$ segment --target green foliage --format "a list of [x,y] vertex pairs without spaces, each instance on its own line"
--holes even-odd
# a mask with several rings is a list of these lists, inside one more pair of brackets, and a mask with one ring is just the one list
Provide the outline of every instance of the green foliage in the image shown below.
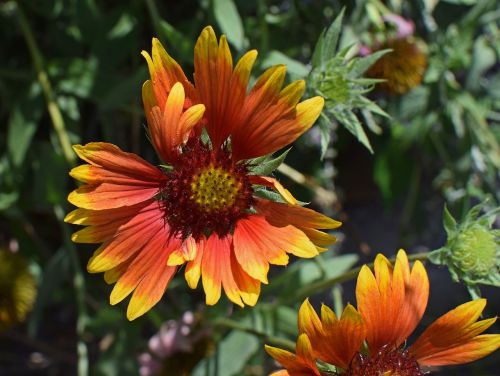
[[445,206],[443,213],[443,224],[448,238],[445,246],[430,253],[429,260],[435,264],[446,265],[455,281],[464,281],[474,299],[480,297],[481,293],[478,285],[483,284],[500,287],[500,233],[492,227],[498,215],[500,208],[492,209],[480,216],[481,212],[488,209],[488,203],[486,202],[475,206],[468,212],[463,221],[458,224]]
[[192,374],[194,376],[202,376],[217,375],[230,376],[238,374],[247,364],[252,355],[259,350],[259,342],[254,335],[235,330],[219,342],[217,352],[211,357],[201,361]]
[[[373,153],[373,149],[360,120],[354,110],[367,110],[367,115],[372,112],[380,115],[387,116],[383,110],[365,96],[379,80],[363,78],[362,76],[369,67],[388,51],[384,50],[365,57],[358,57],[352,56],[356,48],[349,46],[337,51],[344,12],[342,11],[327,30],[323,32],[316,45],[311,61],[312,69],[309,75],[310,90],[315,94],[323,96],[326,101],[324,113],[319,122],[319,127],[326,131],[322,131],[322,156],[326,151],[326,146],[329,141],[330,130],[334,121],[339,122],[369,150]],[[378,128],[372,128],[372,131],[378,132]]]
[[[64,214],[74,209],[67,204],[67,193],[77,186],[67,174],[74,164],[64,152],[63,138],[73,144],[94,141],[111,142],[154,163],[159,162],[145,136],[141,86],[149,74],[140,52],[151,48],[151,37],[158,37],[191,79],[193,71],[193,46],[201,29],[211,23],[219,34],[226,33],[235,61],[250,48],[260,51],[250,81],[254,82],[265,69],[278,63],[287,65],[287,80],[306,79],[307,96],[322,95],[326,104],[317,125],[291,148],[250,162],[252,174],[275,174],[295,196],[318,205],[321,201],[305,187],[294,185],[276,169],[284,161],[330,189],[336,188],[343,201],[319,208],[325,212],[361,204],[347,201],[352,185],[335,181],[328,170],[341,161],[358,176],[372,175],[385,202],[403,202],[404,214],[413,237],[429,228],[416,228],[431,221],[417,217],[420,208],[432,207],[442,193],[452,213],[467,212],[471,203],[491,196],[487,214],[479,215],[485,205],[475,207],[462,219],[455,220],[446,208],[442,219],[449,242],[430,256],[434,263],[447,265],[454,279],[466,283],[473,294],[479,294],[479,284],[498,286],[498,232],[492,223],[500,200],[498,185],[500,166],[500,98],[498,6],[495,1],[385,2],[416,22],[416,36],[427,46],[428,67],[422,84],[401,97],[391,97],[377,91],[378,80],[366,78],[366,72],[387,50],[360,57],[359,46],[366,45],[374,31],[383,33],[386,8],[380,1],[359,1],[342,10],[342,2],[210,0],[179,2],[144,1],[114,2],[75,0],[9,1],[0,2],[0,45],[2,64],[0,71],[0,157],[0,249],[15,243],[39,275],[37,301],[25,325],[12,330],[14,340],[0,338],[0,370],[11,357],[20,371],[74,375],[137,375],[137,356],[148,348],[148,340],[165,321],[178,319],[185,311],[194,310],[215,342],[213,351],[197,365],[194,375],[230,375],[263,376],[276,368],[262,347],[278,338],[285,346],[297,337],[297,306],[307,296],[323,301],[334,299],[338,307],[343,304],[340,283],[356,277],[354,268],[361,263],[357,236],[364,242],[364,227],[359,233],[355,215],[346,222],[347,234],[357,241],[347,247],[336,246],[312,260],[292,258],[288,268],[273,268],[256,307],[236,308],[223,297],[215,307],[206,307],[201,287],[194,291],[186,286],[182,268],[171,282],[165,297],[151,312],[131,323],[125,319],[125,304],[109,306],[110,286],[83,269],[97,247],[71,243],[69,235],[75,229],[63,223]],[[479,267],[469,258],[474,241],[482,244],[483,255],[490,255],[492,240],[496,245],[493,272],[485,274],[486,262]],[[371,152],[368,171],[350,149],[354,138]],[[254,194],[276,201],[284,201],[277,193],[261,186]],[[38,352],[44,356],[40,363],[24,355]],[[24,14],[32,39],[27,36],[20,17]]]

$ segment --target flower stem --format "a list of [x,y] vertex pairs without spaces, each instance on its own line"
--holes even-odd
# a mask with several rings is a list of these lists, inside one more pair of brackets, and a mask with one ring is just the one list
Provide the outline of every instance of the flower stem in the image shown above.
[[68,227],[63,221],[64,215],[64,211],[62,207],[58,205],[53,208],[62,229],[64,242],[66,247],[69,251],[69,254],[73,268],[74,274],[73,284],[74,288],[78,316],[77,317],[76,330],[78,338],[77,346],[78,362],[78,376],[87,376],[89,373],[88,351],[87,346],[83,338],[85,331],[88,318],[85,302],[85,281],[84,277],[74,244],[71,242]]
[[289,178],[297,183],[302,185],[305,187],[310,189],[317,197],[319,202],[323,204],[328,207],[338,203],[337,195],[333,192],[329,191],[322,186],[317,180],[310,176],[305,175],[285,163],[283,163],[278,167],[278,171]]
[[65,159],[70,165],[74,165],[76,161],[75,155],[72,149],[70,140],[65,127],[65,123],[60,109],[57,104],[55,96],[47,73],[44,67],[45,66],[43,57],[37,44],[28,20],[23,10],[19,4],[16,4],[19,23],[24,37],[32,58],[34,67],[37,74],[37,78],[45,97],[49,114],[54,128],[57,134]]
[[275,346],[293,351],[295,350],[295,342],[282,338],[271,336],[264,332],[258,330],[254,328],[246,326],[241,324],[236,321],[227,318],[223,318],[218,318],[211,324],[217,328],[224,328],[237,330],[252,334],[260,338],[267,344]]

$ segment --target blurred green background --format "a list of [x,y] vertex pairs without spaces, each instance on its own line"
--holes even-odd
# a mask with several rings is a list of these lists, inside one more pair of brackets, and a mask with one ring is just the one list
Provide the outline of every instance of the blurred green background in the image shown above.
[[[0,332],[0,375],[138,375],[138,355],[146,350],[148,340],[166,319],[177,319],[187,310],[196,310],[204,322],[223,315],[265,333],[295,340],[297,299],[268,310],[266,306],[278,295],[286,297],[302,286],[335,276],[362,262],[371,262],[377,251],[393,256],[399,247],[416,253],[440,248],[447,239],[441,222],[444,202],[459,220],[474,204],[489,198],[489,208],[498,207],[500,159],[500,8],[495,0],[327,1],[311,0],[279,1],[207,0],[167,1],[149,0],[121,1],[63,0],[5,1],[0,4],[0,248],[17,251],[26,259],[39,287],[35,305],[25,322]],[[213,308],[203,307],[203,292],[188,290],[181,275],[175,278],[161,303],[151,313],[131,323],[125,320],[124,303],[112,308],[108,303],[109,288],[99,275],[89,275],[84,269],[94,247],[74,244],[68,239],[72,229],[61,221],[70,209],[65,197],[76,186],[67,173],[77,159],[64,145],[94,141],[111,142],[156,164],[155,155],[145,136],[140,88],[149,73],[139,51],[151,49],[151,38],[157,35],[190,77],[193,67],[193,45],[205,25],[213,25],[218,33],[226,33],[235,59],[252,47],[260,51],[252,78],[271,65],[287,63],[289,80],[306,78],[309,95],[317,94],[336,71],[347,82],[335,81],[327,95],[327,110],[316,126],[296,143],[285,161],[306,180],[301,184],[285,171],[277,176],[300,200],[311,201],[313,207],[344,222],[339,237],[346,239],[325,256],[326,272],[310,261],[298,261],[285,270],[274,270],[261,300],[263,308],[234,312],[226,300]],[[386,32],[381,16],[389,10],[413,21],[428,62],[422,84],[400,97],[372,89],[373,82],[358,79],[366,69],[354,74],[349,63],[356,56],[342,56],[348,46],[369,44],[375,34]],[[213,341],[206,349],[216,353],[191,372],[195,375],[265,375],[276,366],[263,351],[264,337],[225,328],[212,332]],[[432,295],[423,325],[469,298],[465,286],[452,282],[446,268],[429,267]],[[337,51],[341,59],[321,76],[311,57],[318,39],[345,6],[345,12]],[[443,375],[494,375],[499,356],[492,356],[472,365],[444,370]],[[314,301],[324,301],[331,305],[354,300],[352,281],[320,293]],[[487,316],[495,316],[500,308],[497,290],[491,287],[482,291],[489,300]]]

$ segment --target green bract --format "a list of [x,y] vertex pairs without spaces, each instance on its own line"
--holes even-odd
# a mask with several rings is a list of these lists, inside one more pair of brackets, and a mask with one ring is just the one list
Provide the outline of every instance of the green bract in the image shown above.
[[436,264],[447,265],[452,276],[455,281],[463,281],[467,286],[473,298],[480,296],[480,291],[477,285],[484,284],[500,287],[500,230],[491,229],[500,207],[479,216],[480,212],[485,208],[486,202],[472,208],[466,216],[463,222],[458,224],[445,206],[444,211],[444,225],[448,238],[445,246],[430,253],[429,260]]

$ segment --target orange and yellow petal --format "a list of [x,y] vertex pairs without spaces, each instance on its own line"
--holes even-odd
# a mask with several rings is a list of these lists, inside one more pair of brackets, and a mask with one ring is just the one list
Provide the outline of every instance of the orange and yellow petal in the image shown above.
[[248,275],[239,265],[234,259],[232,245],[232,240],[231,236],[221,237],[213,233],[206,242],[201,263],[201,273],[203,286],[206,296],[206,304],[211,305],[216,304],[220,298],[222,288],[230,301],[242,307],[246,304],[253,305],[256,303],[260,292],[260,283]]
[[68,201],[78,207],[85,209],[98,210],[113,209],[125,206],[132,206],[150,200],[157,193],[164,178],[163,174],[156,168],[134,154],[124,152],[115,145],[104,143],[90,143],[84,146],[75,144],[74,149],[78,156],[90,164],[77,167],[71,172],[74,177],[86,183],[69,194]]
[[324,103],[323,97],[315,97],[297,104],[304,91],[305,86],[303,81],[294,82],[281,90],[286,70],[284,66],[279,65],[270,68],[259,78],[249,94],[246,98],[232,135],[233,154],[236,160],[252,158],[272,153],[291,143],[311,127],[321,113]]
[[117,282],[120,277],[124,274],[130,264],[132,260],[129,260],[118,265],[113,268],[108,270],[104,272],[104,279],[107,284],[113,284]]
[[[85,221],[89,222],[88,226],[72,234],[72,241],[79,243],[101,243],[112,239],[122,232],[126,231],[130,228],[143,221],[147,221],[152,217],[159,217],[158,205],[151,199],[137,205],[116,209],[104,210],[100,211],[83,209],[78,209],[67,215],[76,214],[71,218],[66,218],[70,223]],[[74,213],[80,210],[88,212],[88,214],[82,214],[87,217],[80,217],[80,221],[78,219],[79,213]],[[107,214],[107,220],[104,219]]]
[[233,249],[231,255],[231,268],[235,282],[238,287],[241,298],[244,304],[251,306],[253,306],[256,304],[260,294],[261,288],[261,283],[258,279],[253,278],[247,273],[243,269],[236,259],[235,253]]
[[[161,158],[165,161],[172,163],[174,162],[180,147],[187,141],[191,131],[200,121],[203,116],[205,109],[204,105],[200,104],[195,105],[188,108],[184,111],[185,103],[185,94],[184,89],[181,83],[177,82],[172,87],[168,95],[163,112],[158,105],[146,109],[149,131],[152,142]],[[145,103],[150,95],[151,86],[147,81],[143,87],[143,95]]]
[[246,218],[239,220],[234,231],[234,250],[237,260],[244,270],[252,277],[264,283],[267,283],[267,275],[269,268],[269,264],[286,265],[288,261],[287,253],[291,253],[299,257],[304,257],[308,258],[316,256],[318,252],[316,248],[302,231],[292,226],[276,227],[268,223],[264,217],[257,215],[251,215]]
[[[196,96],[194,87],[186,77],[181,67],[166,51],[159,40],[153,37],[152,44],[152,57],[147,51],[142,51],[142,54],[146,60],[151,78],[151,86],[155,99],[155,103],[159,106],[161,111],[163,111],[169,93],[174,85],[179,81],[185,89],[187,98],[186,101],[187,108],[196,102]],[[148,103],[151,103],[151,97],[148,97]]]
[[397,345],[403,343],[413,332],[423,317],[427,305],[429,294],[429,280],[424,266],[421,262],[417,260],[410,271],[407,255],[403,250],[400,250],[397,255],[394,273],[397,275],[401,274],[404,281],[404,301],[399,310],[397,319],[394,324],[395,341]]
[[366,329],[361,316],[351,305],[347,305],[339,321],[335,314],[329,307],[322,305],[321,312],[321,320],[307,299],[301,306],[298,319],[299,333],[305,333],[313,345],[313,352],[316,358],[341,368],[347,368],[356,353],[360,351],[361,347],[366,335]]
[[[155,236],[145,243],[135,255],[124,273],[120,276],[113,289],[110,296],[110,304],[115,305],[124,299],[138,287],[144,279],[144,284],[136,295],[135,300],[131,300],[132,308],[129,304],[129,311],[127,315],[130,319],[134,318],[145,312],[142,308],[135,304],[139,301],[149,310],[161,297],[158,293],[159,290],[154,290],[155,284],[159,286],[163,293],[169,278],[167,280],[160,278],[161,270],[167,275],[176,268],[165,265],[170,252],[180,246],[180,242],[177,239],[169,238],[168,233],[162,232],[157,232]],[[149,278],[153,278],[152,282]]]
[[64,221],[68,223],[80,225],[94,225],[96,226],[109,224],[111,222],[116,222],[117,226],[124,222],[128,221],[132,217],[144,207],[150,204],[152,201],[148,201],[132,206],[126,206],[114,209],[102,210],[94,210],[78,208],[67,214]]
[[272,223],[278,226],[289,224],[299,228],[332,229],[337,228],[341,226],[341,222],[335,220],[313,210],[296,205],[290,205],[257,198],[256,201],[256,207],[258,212],[263,215]]
[[171,266],[176,266],[181,265],[187,262],[195,260],[197,252],[197,244],[194,238],[190,236],[183,242],[181,248],[177,249],[171,253],[168,259],[167,264]]
[[475,361],[484,357],[496,351],[500,348],[500,334],[487,334],[477,336],[468,340],[461,345],[437,352],[425,358],[417,360],[421,366],[439,366],[463,364]]
[[278,371],[277,375],[288,375],[286,374],[305,376],[319,376],[321,375],[315,363],[311,342],[305,333],[298,336],[296,347],[296,355],[290,352],[285,350],[266,345],[265,349],[268,353],[271,356],[283,366],[286,368],[286,373],[283,371]]
[[[349,365],[355,355],[359,352],[366,337],[366,328],[361,316],[352,305],[348,304],[342,314],[340,320],[336,320],[335,315],[331,309],[324,305],[322,307],[322,323],[325,334],[325,341],[326,345],[323,349],[322,354],[322,360],[341,368],[346,369]],[[331,338],[336,338],[337,340],[331,342]]]
[[[479,335],[496,322],[496,318],[477,321],[485,307],[486,303],[486,299],[480,299],[462,304],[439,318],[428,327],[411,347],[410,352],[418,361],[422,365],[435,365],[458,364],[475,360],[485,356],[498,348],[500,335],[495,335],[484,337]],[[482,343],[484,347],[478,347]],[[470,355],[466,351],[471,351]]]
[[280,227],[291,225],[301,230],[317,247],[318,251],[324,251],[327,246],[335,243],[337,239],[333,236],[317,229],[333,229],[339,227],[341,223],[317,212],[313,210],[296,205],[292,205],[256,198],[256,209],[259,214],[264,216],[269,223],[275,226]]
[[133,320],[150,310],[162,297],[169,283],[173,277],[177,269],[176,267],[167,266],[165,251],[159,253],[158,258],[139,283],[132,296],[127,309],[127,317],[129,320]]
[[87,269],[90,273],[95,273],[107,271],[128,260],[138,252],[150,241],[156,237],[158,233],[164,231],[163,222],[163,215],[162,211],[158,209],[157,204],[153,202],[150,206],[146,208],[135,216],[125,224],[117,228],[114,234],[98,248],[88,262]]
[[299,310],[298,317],[298,325],[299,333],[305,333],[312,342],[316,344],[317,341],[321,341],[325,334],[322,323],[316,312],[310,303],[308,299],[306,299],[301,306]]
[[[99,167],[107,171],[108,174],[115,174],[127,177],[134,182],[141,184],[149,183],[152,184],[156,182],[161,175],[159,170],[135,154],[122,151],[118,146],[109,143],[99,142],[92,142],[85,145],[74,145],[73,148],[76,154],[83,160],[92,166]],[[93,183],[97,183],[102,181],[98,174],[93,175],[90,171],[86,174],[78,173],[77,179],[81,177],[84,182],[89,180]]]
[[422,264],[417,261],[410,272],[408,261],[405,252],[400,250],[394,268],[384,255],[377,255],[374,265],[374,273],[365,265],[360,272],[356,288],[356,296],[359,310],[366,324],[367,330],[367,340],[370,351],[374,353],[386,345],[397,347],[406,340],[413,331],[423,315],[427,303],[429,287],[427,275]]
[[230,251],[230,240],[227,238],[219,238],[216,234],[212,234],[207,240],[205,247],[201,264],[201,272],[203,288],[205,292],[207,305],[215,305],[219,300],[221,295],[222,285],[222,264],[225,260],[224,259]]
[[71,192],[68,197],[68,201],[74,205],[86,209],[101,210],[118,208],[124,206],[131,206],[151,199],[159,192],[159,187],[148,188],[139,186],[127,186],[105,183],[97,185],[85,185]]
[[196,252],[195,256],[193,260],[187,262],[186,267],[185,274],[185,278],[187,283],[190,288],[194,289],[197,287],[199,280],[201,276],[201,269],[205,247],[206,245],[206,240],[203,236],[201,239],[196,242]]
[[231,80],[233,69],[232,57],[229,48],[226,37],[222,35],[218,44],[213,28],[209,26],[202,30],[195,46],[194,57],[194,77],[195,85],[199,100],[206,106],[206,111],[205,116],[207,120],[206,128],[215,149],[218,149],[229,135],[232,127],[231,110],[227,107],[231,94]]

